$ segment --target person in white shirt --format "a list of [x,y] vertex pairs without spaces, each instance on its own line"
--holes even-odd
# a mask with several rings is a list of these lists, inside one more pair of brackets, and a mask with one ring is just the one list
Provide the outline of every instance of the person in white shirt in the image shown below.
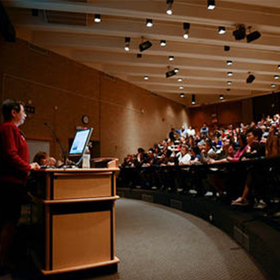
[[190,156],[188,147],[184,145],[181,148],[181,152],[179,154],[178,161],[179,165],[190,165],[191,156]]

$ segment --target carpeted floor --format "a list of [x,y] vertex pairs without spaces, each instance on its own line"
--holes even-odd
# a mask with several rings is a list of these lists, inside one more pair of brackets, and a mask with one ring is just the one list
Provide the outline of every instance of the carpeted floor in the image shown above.
[[[137,200],[121,199],[116,202],[116,256],[121,259],[118,268],[118,272],[110,275],[96,276],[88,273],[77,279],[112,280],[120,279],[123,280],[164,280],[197,279],[201,280],[205,279],[210,280],[244,280],[248,279],[257,280],[263,280],[267,279],[246,252],[228,236],[222,231],[203,220],[189,214],[174,209]],[[0,278],[0,280],[23,280],[38,279],[35,275],[29,278],[28,273],[23,276],[13,278],[10,274]],[[54,279],[60,279],[65,278],[60,276]]]

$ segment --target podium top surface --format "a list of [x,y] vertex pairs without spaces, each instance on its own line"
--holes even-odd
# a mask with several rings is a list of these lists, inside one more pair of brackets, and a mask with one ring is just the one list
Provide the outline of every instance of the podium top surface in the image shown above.
[[79,173],[102,172],[108,172],[119,171],[119,168],[116,167],[112,168],[72,168],[68,167],[70,168],[46,168],[32,171],[34,172],[38,172],[57,173],[70,173],[68,172],[75,173]]

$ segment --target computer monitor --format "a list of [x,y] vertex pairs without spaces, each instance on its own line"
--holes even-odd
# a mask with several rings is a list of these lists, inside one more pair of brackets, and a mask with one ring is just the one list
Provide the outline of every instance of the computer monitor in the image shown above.
[[77,131],[74,138],[72,145],[69,152],[69,156],[81,156],[83,155],[88,144],[93,130],[93,128],[85,128],[87,129],[79,130]]

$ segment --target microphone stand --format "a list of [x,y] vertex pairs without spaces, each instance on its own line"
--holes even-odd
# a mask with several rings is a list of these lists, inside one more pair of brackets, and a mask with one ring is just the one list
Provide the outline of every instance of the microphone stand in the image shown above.
[[61,143],[60,140],[53,129],[47,124],[49,123],[44,123],[44,124],[52,133],[56,142],[59,146],[61,150],[63,158],[63,163],[65,166],[66,162],[66,152]]

